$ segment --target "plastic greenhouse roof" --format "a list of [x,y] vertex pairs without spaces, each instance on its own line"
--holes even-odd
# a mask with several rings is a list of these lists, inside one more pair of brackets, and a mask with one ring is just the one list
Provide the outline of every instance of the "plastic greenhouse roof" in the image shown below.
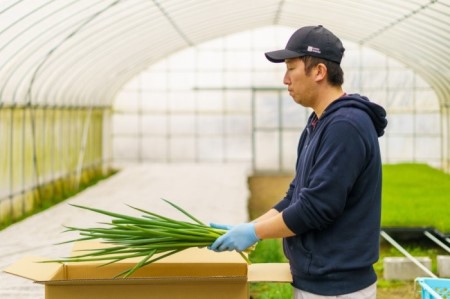
[[306,25],[321,24],[329,28],[340,37],[377,50],[406,64],[423,77],[434,88],[443,106],[450,106],[450,0],[247,0],[243,1],[231,0],[54,0],[1,0],[0,5],[0,104],[39,104],[65,106],[109,106],[117,93],[126,82],[153,63],[179,50],[225,35],[259,27],[273,25],[291,26],[296,28]]

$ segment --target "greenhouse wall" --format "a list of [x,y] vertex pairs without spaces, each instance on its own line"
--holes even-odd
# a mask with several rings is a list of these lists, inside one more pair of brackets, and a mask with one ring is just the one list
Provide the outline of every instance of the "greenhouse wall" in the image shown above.
[[[114,163],[119,167],[129,164],[147,162],[177,163],[182,162],[212,162],[219,163],[242,162],[251,164],[254,172],[292,172],[296,157],[296,147],[300,133],[311,111],[294,103],[282,82],[285,69],[284,64],[274,64],[267,61],[262,53],[281,47],[289,37],[294,28],[276,26],[257,29],[219,38],[174,54],[151,66],[127,84],[118,95],[114,104],[112,141]],[[342,64],[345,74],[344,91],[360,93],[387,108],[389,122],[385,136],[379,139],[384,163],[414,162],[427,164],[440,168],[445,167],[445,135],[439,102],[433,89],[418,75],[401,63],[376,51],[344,40],[346,50]]]
[[443,168],[446,172],[450,173],[450,119],[450,105],[446,104],[442,104],[441,108],[442,122],[442,130],[443,142],[442,146],[443,158]]
[[102,108],[86,108],[80,107],[60,108],[20,106],[0,106],[0,173],[0,227],[37,209],[44,208],[77,190],[80,186],[105,173],[105,159],[103,145],[100,141],[104,139],[105,118],[109,117],[109,112]]

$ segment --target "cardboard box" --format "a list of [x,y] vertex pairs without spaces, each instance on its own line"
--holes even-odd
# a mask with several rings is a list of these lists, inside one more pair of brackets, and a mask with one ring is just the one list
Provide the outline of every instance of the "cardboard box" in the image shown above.
[[[3,271],[35,281],[45,286],[45,299],[113,299],[117,298],[138,299],[144,298],[197,299],[209,298],[222,299],[232,299],[248,298],[248,282],[292,282],[288,264],[254,264],[249,266],[238,253],[234,252],[215,253],[207,249],[191,248],[158,261],[140,269],[128,278],[112,278],[119,273],[133,266],[138,260],[131,259],[101,267],[101,263],[95,262],[71,263],[66,264],[58,263],[38,263],[49,258],[35,257],[25,257]],[[94,248],[84,243],[81,247]],[[78,243],[75,251],[81,248]]]

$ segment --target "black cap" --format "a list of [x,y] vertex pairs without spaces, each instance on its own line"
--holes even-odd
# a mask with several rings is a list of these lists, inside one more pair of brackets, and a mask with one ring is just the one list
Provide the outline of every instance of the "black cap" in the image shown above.
[[332,32],[328,30],[321,25],[316,26],[309,26],[298,29],[290,38],[284,50],[273,51],[265,53],[266,58],[270,61],[276,63],[284,62],[286,59],[305,56],[312,56],[321,58],[335,62],[340,64],[343,54],[345,50],[339,38],[335,36]]

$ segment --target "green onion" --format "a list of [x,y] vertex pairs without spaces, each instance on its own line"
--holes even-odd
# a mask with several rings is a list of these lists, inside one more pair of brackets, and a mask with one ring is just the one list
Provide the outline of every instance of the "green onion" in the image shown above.
[[[162,199],[167,203],[189,218],[193,222],[181,221],[162,216],[158,214],[131,206],[129,207],[144,214],[140,217],[135,217],[79,205],[72,206],[112,217],[111,222],[103,223],[106,227],[83,228],[73,227],[66,227],[66,232],[79,232],[80,238],[67,241],[60,244],[92,240],[111,245],[111,246],[103,248],[81,250],[88,252],[55,260],[49,260],[44,262],[62,262],[66,263],[79,262],[106,261],[103,266],[130,258],[142,257],[142,259],[131,268],[119,273],[116,277],[128,277],[140,268],[183,250],[193,247],[203,247],[211,245],[218,237],[224,234],[226,230],[213,228],[203,223],[183,209],[168,200]],[[250,263],[245,254],[239,252],[246,262]]]

